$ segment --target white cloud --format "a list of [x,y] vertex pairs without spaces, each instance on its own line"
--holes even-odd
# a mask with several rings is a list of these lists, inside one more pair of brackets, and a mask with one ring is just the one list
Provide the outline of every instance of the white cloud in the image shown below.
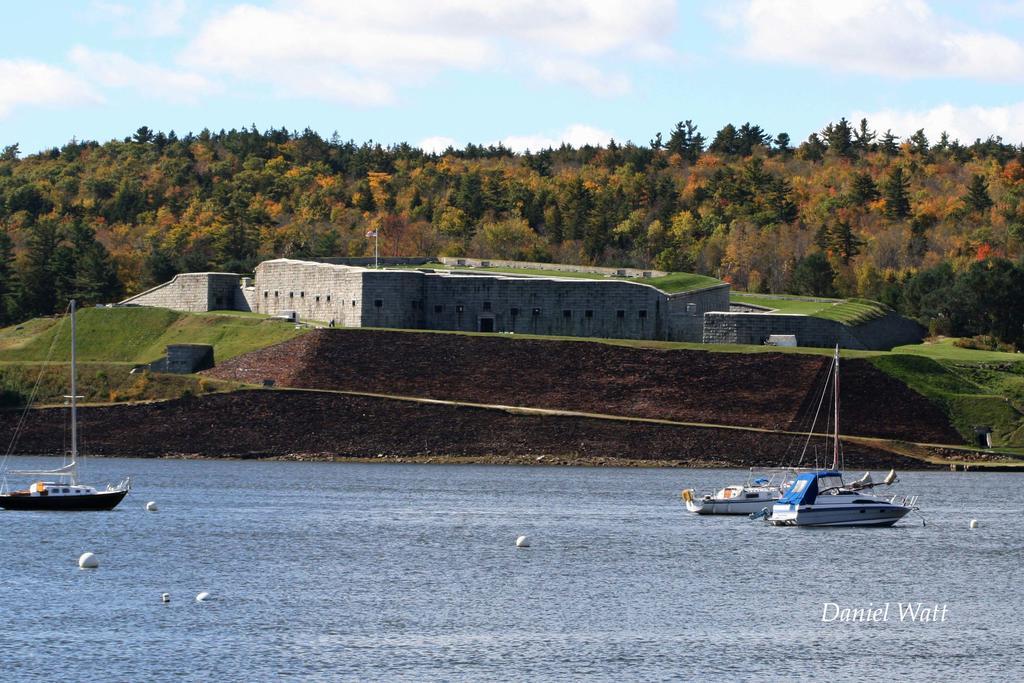
[[562,83],[580,86],[596,95],[608,97],[620,96],[629,93],[631,89],[631,84],[627,76],[623,74],[606,74],[600,69],[587,62],[576,60],[553,60],[549,59],[537,62],[535,69],[538,75],[545,81],[551,83]]
[[871,127],[878,131],[892,130],[894,134],[904,138],[923,128],[931,141],[937,141],[942,131],[947,132],[951,139],[958,139],[967,145],[978,138],[985,139],[993,135],[1001,136],[1005,141],[1012,143],[1024,143],[1024,102],[1004,106],[986,107],[977,106],[961,107],[945,104],[931,109],[918,111],[904,110],[885,110],[873,112],[857,112],[851,117],[854,122],[866,117]]
[[196,102],[199,96],[215,90],[214,85],[204,77],[198,74],[168,69],[154,64],[138,62],[120,53],[94,51],[78,45],[70,51],[69,59],[83,74],[102,86],[113,88],[131,88],[148,97],[176,102]]
[[94,0],[91,4],[92,17],[109,23],[113,26],[115,33],[122,35],[140,35],[158,37],[176,35],[182,31],[182,23],[187,13],[187,0],[151,0],[141,7],[107,0]]
[[15,108],[22,106],[57,106],[71,104],[100,102],[101,98],[86,82],[75,75],[57,67],[28,60],[12,60],[0,59],[0,117],[8,116]]
[[459,148],[458,142],[452,138],[443,136],[432,136],[422,140],[416,145],[425,152],[439,154],[444,152],[448,147]]
[[995,80],[1007,79],[1020,80],[1024,71],[1024,45],[999,33],[987,33],[957,25],[949,19],[936,15],[924,0],[848,0],[844,2],[809,2],[805,0],[750,0],[741,10],[736,26],[746,33],[743,54],[755,59],[895,77],[961,77]]
[[554,135],[543,133],[524,135],[513,135],[502,138],[499,142],[516,152],[530,150],[535,152],[547,148],[558,148],[563,142],[578,148],[585,145],[605,145],[613,138],[612,134],[597,128],[583,124],[572,124],[561,132]]
[[[370,3],[296,0],[265,6],[238,4],[205,23],[181,55],[182,62],[199,69],[222,72],[243,80],[271,83],[281,94],[296,94],[295,77],[302,74],[302,94],[315,93],[327,98],[374,104],[393,99],[400,88],[419,85],[443,72],[479,72],[524,73],[547,82],[565,83],[605,95],[621,94],[629,90],[628,78],[622,73],[605,74],[600,61],[614,59],[618,65],[641,59],[664,58],[673,53],[666,42],[674,23],[676,8],[673,0],[562,0],[556,4],[542,0],[432,0],[376,0]],[[360,84],[352,92],[331,82]]]

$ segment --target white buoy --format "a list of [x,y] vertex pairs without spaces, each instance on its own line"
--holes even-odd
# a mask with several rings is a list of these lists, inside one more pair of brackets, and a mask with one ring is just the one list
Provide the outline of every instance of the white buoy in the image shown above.
[[162,593],[161,596],[161,602],[164,603],[169,603],[170,601],[170,597],[169,593]]
[[99,564],[98,559],[92,552],[86,552],[81,555],[78,561],[79,567],[82,569],[93,569],[98,568]]
[[159,510],[155,501],[150,501],[145,504],[145,511],[155,512]]
[[979,522],[975,519],[971,519],[973,520],[970,520],[969,526],[971,529],[975,529],[979,527]]
[[210,593],[203,591],[198,594],[195,599],[198,602],[203,602],[210,598]]
[[522,548],[526,548],[530,547],[530,542],[527,536],[521,535],[517,537],[515,543],[516,547]]

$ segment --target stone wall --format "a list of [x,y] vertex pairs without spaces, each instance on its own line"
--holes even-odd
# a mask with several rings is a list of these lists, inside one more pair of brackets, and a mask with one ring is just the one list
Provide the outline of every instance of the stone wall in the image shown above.
[[811,316],[793,314],[710,312],[704,315],[703,342],[711,343],[763,344],[770,335],[795,335],[798,345],[804,347],[832,347],[838,343],[842,348],[869,350],[886,350],[898,345],[919,343],[922,338],[922,329],[915,323],[894,313],[857,326],[846,326],[839,322]]
[[236,309],[236,294],[239,288],[240,276],[236,274],[209,272],[207,273],[190,273],[178,274],[170,281],[122,301],[122,305],[152,306],[187,312],[203,312],[213,310]]
[[361,327],[363,318],[362,269],[358,268],[287,259],[277,259],[263,262],[257,266],[254,290],[255,305],[251,310],[270,315],[277,315],[294,310],[300,319],[327,322],[333,321],[340,326]]
[[713,311],[730,311],[729,296],[731,286],[723,284],[692,291],[672,294],[668,296],[668,315],[667,328],[669,333],[668,339],[675,341],[682,341],[699,343],[703,341],[704,323],[704,314]]
[[629,282],[577,279],[518,278],[489,275],[439,275],[425,275],[425,329],[508,332],[548,335],[642,339],[663,339],[667,296],[653,287]]

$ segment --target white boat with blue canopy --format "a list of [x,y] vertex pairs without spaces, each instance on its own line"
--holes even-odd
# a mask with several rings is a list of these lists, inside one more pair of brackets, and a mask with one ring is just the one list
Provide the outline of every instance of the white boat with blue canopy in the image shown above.
[[[822,470],[800,474],[783,496],[772,507],[769,521],[775,525],[812,526],[892,526],[915,508],[916,497],[909,497],[899,500],[865,493],[865,489],[875,486],[868,476],[850,484],[845,484],[841,472],[836,470]],[[881,484],[891,484],[896,482],[895,472],[891,472]]]
[[882,482],[874,482],[868,472],[858,480],[848,483],[844,482],[840,464],[842,454],[839,433],[839,350],[837,345],[832,366],[832,380],[834,413],[832,439],[833,459],[831,468],[800,473],[781,497],[764,515],[767,521],[778,526],[891,526],[915,509],[917,497],[886,497],[868,493],[868,490],[880,485],[889,486],[897,482],[896,472],[891,470]]

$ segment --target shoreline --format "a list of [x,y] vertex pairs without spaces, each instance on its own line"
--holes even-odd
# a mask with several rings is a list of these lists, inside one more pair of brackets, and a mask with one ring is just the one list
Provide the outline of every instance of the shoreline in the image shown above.
[[[581,456],[575,457],[544,455],[441,455],[433,454],[352,456],[329,453],[316,453],[266,454],[251,453],[241,454],[207,455],[194,453],[168,453],[156,455],[122,454],[84,454],[84,458],[97,459],[120,458],[154,460],[177,460],[334,463],[444,465],[471,465],[545,468],[555,467],[706,470],[711,469],[731,469],[740,470],[783,467],[786,465],[749,465],[717,460],[672,460],[648,458],[631,458],[608,456]],[[1024,473],[1024,464],[967,462],[949,463],[929,463],[922,461],[920,467],[897,467],[900,472],[934,472],[939,471],[962,472]],[[849,467],[847,471],[879,471],[891,468],[890,466]],[[57,457],[47,453],[20,453],[10,457]]]

